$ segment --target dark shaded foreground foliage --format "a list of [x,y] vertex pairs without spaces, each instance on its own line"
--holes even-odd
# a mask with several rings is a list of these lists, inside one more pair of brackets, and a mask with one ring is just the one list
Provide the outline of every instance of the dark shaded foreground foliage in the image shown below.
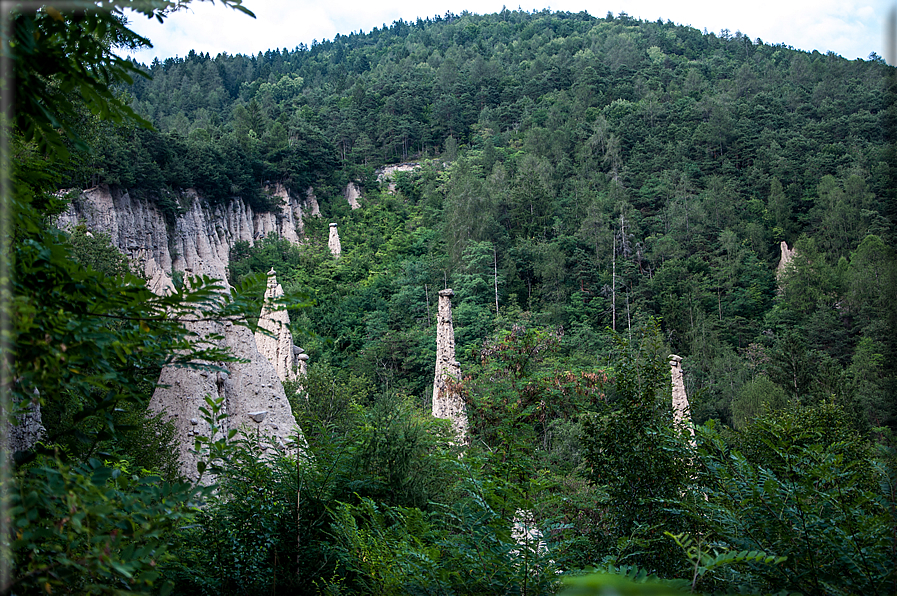
[[[255,310],[264,279],[251,275],[230,294],[223,294],[221,284],[208,278],[189,278],[180,290],[162,297],[149,291],[144,280],[130,273],[120,254],[101,237],[90,243],[77,232],[71,237],[47,225],[45,217],[55,198],[46,193],[45,181],[27,170],[35,161],[20,163],[15,194],[8,206],[8,243],[13,295],[4,303],[10,325],[2,331],[15,351],[3,353],[5,396],[11,407],[3,413],[12,422],[40,403],[45,431],[37,443],[9,455],[14,474],[2,482],[8,505],[3,522],[10,533],[10,550],[3,553],[11,568],[0,589],[4,593],[111,593],[124,590],[169,590],[172,584],[158,571],[170,556],[170,539],[189,518],[207,491],[178,482],[172,426],[155,417],[147,417],[146,404],[163,366],[183,366],[215,371],[233,356],[217,347],[216,338],[199,338],[185,328],[185,322],[212,318],[250,326],[246,313]],[[196,444],[214,456],[214,440]]]
[[172,555],[169,541],[181,525],[192,518],[195,505],[202,492],[186,484],[171,484],[153,476],[132,476],[94,458],[82,464],[71,465],[58,461],[48,461],[23,473],[8,493],[13,536],[9,546],[14,557],[13,573],[9,584],[2,587],[3,593],[20,594],[38,593],[105,594],[129,591],[169,594],[172,584],[159,569]]

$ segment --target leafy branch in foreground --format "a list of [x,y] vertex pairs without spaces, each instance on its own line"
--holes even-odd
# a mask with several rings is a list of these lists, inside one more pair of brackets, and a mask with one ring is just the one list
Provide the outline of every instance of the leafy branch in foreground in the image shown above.
[[10,548],[15,555],[15,569],[8,583],[0,587],[1,594],[45,592],[104,594],[122,592],[139,593],[159,588],[160,595],[169,593],[172,585],[161,577],[157,567],[171,557],[168,548],[171,534],[192,515],[193,504],[209,489],[193,488],[183,483],[162,483],[158,477],[129,477],[95,459],[73,466],[51,460],[24,473],[9,492],[11,503],[10,513],[13,523]]
[[621,567],[604,570],[580,576],[568,576],[563,579],[564,589],[560,592],[560,596],[677,596],[687,592],[680,582],[660,580],[656,575],[648,575],[643,569],[636,567]]
[[783,563],[788,557],[775,557],[761,551],[741,551],[729,550],[718,545],[709,545],[700,538],[694,539],[683,533],[676,535],[669,532],[663,532],[666,536],[670,537],[684,552],[693,565],[693,571],[691,581],[691,591],[695,591],[699,581],[704,575],[717,569],[730,566],[736,563],[747,562],[755,562],[770,565]]
[[225,432],[227,416],[224,406],[224,398],[215,398],[207,395],[203,398],[208,406],[199,408],[203,421],[209,426],[209,436],[196,436],[194,450],[203,458],[197,461],[197,470],[200,474],[198,482],[201,482],[203,474],[208,471],[215,475],[224,469],[224,465],[230,458],[236,446],[229,443],[238,433],[239,429],[230,429]]
[[699,514],[719,541],[736,551],[763,551],[778,557],[774,566],[749,563],[742,579],[754,588],[773,592],[783,590],[807,593],[849,594],[890,594],[897,581],[894,565],[894,493],[887,488],[893,479],[893,460],[875,454],[870,443],[853,432],[847,412],[831,403],[771,414],[754,422],[737,437],[737,445],[726,444],[718,430],[710,425],[699,427],[699,453],[708,499],[696,503]]

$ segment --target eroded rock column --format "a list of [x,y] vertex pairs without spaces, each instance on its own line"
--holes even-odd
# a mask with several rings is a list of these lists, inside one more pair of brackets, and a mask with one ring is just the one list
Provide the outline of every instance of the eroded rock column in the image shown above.
[[260,330],[255,333],[255,338],[259,352],[273,364],[281,381],[294,380],[298,378],[299,356],[302,352],[300,347],[294,346],[290,328],[289,313],[283,309],[277,309],[273,308],[273,302],[284,295],[283,287],[276,281],[276,274],[273,268],[268,273],[267,289],[265,295],[265,303],[262,309],[259,320],[259,328],[271,334],[270,336]]
[[437,322],[437,348],[432,407],[432,414],[436,417],[450,420],[455,432],[462,440],[466,440],[468,427],[468,421],[465,406],[458,392],[453,385],[460,380],[460,366],[455,357],[455,343],[452,319],[451,300],[454,292],[450,289],[446,289],[439,292]]
[[694,443],[694,431],[691,425],[690,408],[684,384],[683,373],[681,365],[682,358],[677,355],[670,355],[671,378],[672,388],[672,406],[674,417],[674,422],[677,427],[683,427],[688,428]]
[[785,241],[781,241],[780,245],[781,255],[779,263],[776,270],[776,277],[780,284],[789,264],[790,264],[794,257],[796,252],[795,249],[790,249]]
[[328,247],[331,253],[334,257],[339,258],[341,254],[341,245],[336,223],[330,223],[328,243]]

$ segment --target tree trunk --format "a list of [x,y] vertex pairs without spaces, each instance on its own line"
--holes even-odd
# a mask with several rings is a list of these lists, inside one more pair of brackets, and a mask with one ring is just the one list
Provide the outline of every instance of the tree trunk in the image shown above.
[[615,264],[616,250],[615,233],[612,242],[613,240],[612,265],[612,330],[615,331],[616,329],[615,325],[616,321],[615,296],[615,279],[616,281]]
[[499,300],[497,280],[497,250],[493,244],[494,262],[494,285],[495,297],[496,317],[499,313]]

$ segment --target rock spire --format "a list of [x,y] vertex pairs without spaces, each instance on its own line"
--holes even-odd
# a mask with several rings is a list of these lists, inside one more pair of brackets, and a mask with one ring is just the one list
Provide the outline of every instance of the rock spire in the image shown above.
[[341,244],[336,223],[329,223],[329,230],[328,247],[331,253],[334,257],[339,258],[341,254]]
[[[302,349],[294,345],[290,329],[289,313],[283,309],[275,309],[273,302],[284,295],[283,289],[277,281],[275,272],[273,268],[268,273],[267,288],[265,294],[265,302],[259,318],[259,324],[260,330],[255,332],[255,338],[259,352],[274,366],[280,381],[297,380],[300,373],[300,361],[303,366],[308,357]],[[305,360],[299,360],[301,355],[305,356]]]
[[669,359],[671,370],[672,396],[672,406],[675,426],[688,428],[691,434],[693,443],[694,432],[691,426],[690,407],[685,389],[681,364],[682,358],[677,355],[670,355]]
[[776,270],[776,277],[780,282],[789,264],[793,259],[796,253],[795,249],[790,249],[784,239],[780,244],[781,254],[780,261]]
[[455,357],[455,345],[451,306],[451,299],[454,292],[450,289],[444,289],[438,293],[437,336],[437,349],[432,406],[432,414],[436,417],[450,420],[455,432],[462,440],[466,440],[468,425],[468,421],[465,406],[458,392],[453,385],[460,380],[460,366]]
[[362,207],[358,200],[363,197],[358,186],[355,182],[349,182],[344,192],[344,195],[352,210]]

